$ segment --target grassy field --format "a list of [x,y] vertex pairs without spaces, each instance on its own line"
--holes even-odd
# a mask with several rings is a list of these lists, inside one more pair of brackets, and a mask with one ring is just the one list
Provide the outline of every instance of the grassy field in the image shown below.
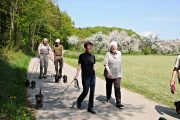
[[5,51],[4,54],[2,50],[0,56],[0,101],[0,119],[11,120],[31,120],[34,118],[32,112],[26,108],[26,93],[25,82],[27,73],[27,69],[29,64],[30,58],[31,60],[32,55],[25,55],[25,54],[21,52]]
[[[122,86],[130,90],[141,94],[145,96],[149,99],[165,105],[167,105],[174,108],[174,101],[180,100],[179,96],[180,94],[180,86],[176,77],[176,85],[175,83],[176,89],[175,94],[170,93],[170,80],[176,57],[177,56],[159,55],[129,55],[123,54],[122,57],[122,65],[123,75],[122,82],[121,86]],[[77,56],[77,58],[69,56],[63,60],[65,61],[65,62],[75,67],[77,67],[77,62],[78,54],[76,53],[82,53],[80,52],[75,52],[67,51],[69,52],[65,54],[69,54]],[[99,60],[96,64],[96,76],[97,76],[104,79],[103,74],[104,68],[103,64],[103,60]],[[95,54],[96,58],[104,58],[104,53],[102,54]]]

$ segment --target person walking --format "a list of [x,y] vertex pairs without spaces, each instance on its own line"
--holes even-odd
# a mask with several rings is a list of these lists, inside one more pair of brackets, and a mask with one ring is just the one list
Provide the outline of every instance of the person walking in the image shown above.
[[[56,39],[55,43],[56,41],[56,44],[52,47],[52,51],[54,54],[54,63],[55,67],[56,75],[57,76],[61,78],[62,76],[63,61],[64,48],[63,47],[60,43],[60,39]],[[59,71],[58,68],[58,63],[59,65]]]
[[174,85],[175,84],[175,80],[174,80],[177,74],[178,74],[177,78],[178,77],[179,84],[180,82],[180,75],[179,71],[180,67],[180,55],[178,55],[176,59],[174,68],[172,74],[171,81],[170,82],[170,86]]
[[[47,72],[49,57],[52,61],[53,59],[52,58],[51,49],[49,45],[47,43],[48,41],[46,37],[45,39],[44,37],[43,42],[42,44],[41,42],[38,48],[38,53],[40,60],[40,74],[39,79],[42,79],[42,77],[46,78],[47,76],[46,77]],[[44,69],[44,74],[43,71],[43,67]]]
[[88,107],[88,112],[90,112],[94,114],[96,114],[96,111],[94,109],[94,99],[95,85],[96,81],[95,70],[95,65],[94,67],[95,61],[95,56],[91,54],[92,49],[93,47],[93,43],[89,42],[85,42],[84,46],[85,52],[85,53],[80,54],[78,62],[79,66],[78,64],[76,75],[74,78],[77,79],[81,68],[82,72],[82,76],[81,74],[82,78],[83,92],[81,94],[78,98],[77,101],[77,107],[79,108],[81,107],[81,103],[87,95],[90,87],[90,93]]
[[122,72],[121,65],[122,62],[121,57],[121,52],[119,51],[117,51],[117,43],[114,41],[113,40],[110,44],[110,52],[107,52],[104,59],[104,63],[103,63],[105,67],[104,74],[106,82],[106,94],[107,98],[106,102],[109,103],[110,103],[111,94],[112,90],[112,84],[114,81],[114,86],[116,101],[116,107],[119,108],[120,108],[125,106],[121,104],[121,95],[120,84],[122,76]]

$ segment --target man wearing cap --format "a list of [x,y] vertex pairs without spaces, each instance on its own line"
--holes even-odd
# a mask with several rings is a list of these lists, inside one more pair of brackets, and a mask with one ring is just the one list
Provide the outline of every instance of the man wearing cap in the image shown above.
[[[39,79],[42,79],[42,77],[46,78],[47,71],[49,58],[52,60],[51,49],[49,45],[48,46],[47,41],[48,41],[46,37],[45,39],[44,37],[43,42],[42,44],[41,42],[38,48],[38,53],[40,60],[40,74]],[[43,66],[44,68],[44,74],[43,71]]]
[[[64,51],[63,53],[64,48],[63,47],[60,43],[60,39],[58,39],[55,41],[56,43],[57,44],[52,47],[52,51],[54,54],[54,62],[56,74],[57,77],[58,75],[61,79],[62,76],[62,72],[63,62],[63,57]],[[59,64],[59,71],[58,68],[58,62]]]
[[75,79],[77,79],[81,68],[82,70],[81,74],[82,78],[83,92],[81,94],[78,98],[77,101],[77,107],[80,108],[81,106],[81,104],[84,99],[87,95],[90,88],[89,102],[88,105],[88,112],[90,112],[94,114],[96,114],[96,112],[93,107],[94,107],[94,99],[95,85],[96,81],[95,70],[95,56],[91,54],[92,49],[93,47],[93,43],[89,42],[85,42],[84,47],[85,51],[86,52],[82,54],[81,53],[79,57],[77,70],[76,75],[74,78]]

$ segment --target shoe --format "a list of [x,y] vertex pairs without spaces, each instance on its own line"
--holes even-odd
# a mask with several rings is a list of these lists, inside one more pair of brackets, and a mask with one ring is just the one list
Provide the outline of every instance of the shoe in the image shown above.
[[121,108],[125,106],[121,104],[119,104],[115,106],[118,108]]
[[39,76],[39,79],[42,79],[42,76]]
[[42,77],[47,78],[47,76],[45,75]]
[[90,112],[94,114],[96,114],[96,111],[92,108],[88,108],[88,112]]
[[81,109],[79,108],[81,108],[81,104],[77,102],[77,108]]
[[108,103],[110,103],[110,100],[108,99],[105,101]]

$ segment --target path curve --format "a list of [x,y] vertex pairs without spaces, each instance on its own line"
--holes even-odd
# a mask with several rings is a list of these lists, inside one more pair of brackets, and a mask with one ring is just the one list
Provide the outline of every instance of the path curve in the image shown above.
[[[95,120],[93,119],[100,120],[110,120],[108,119],[115,120],[158,120],[161,116],[169,120],[175,120],[180,119],[180,115],[177,114],[175,110],[170,108],[166,106],[160,105],[154,102],[147,99],[143,96],[136,93],[131,92],[121,87],[122,95],[122,104],[126,106],[122,109],[115,108],[115,98],[113,92],[112,95],[111,103],[105,103],[106,98],[105,93],[105,81],[99,78],[96,78],[96,83],[94,103],[94,107],[97,112],[96,115],[87,112],[88,100],[88,95],[82,103],[82,108],[77,110],[76,105],[76,100],[82,91],[81,79],[79,76],[80,92],[75,88],[73,83],[60,99],[52,103],[44,103],[43,107],[39,110],[35,110],[35,95],[39,93],[40,86],[42,89],[42,93],[44,96],[44,101],[50,101],[57,98],[64,90],[70,83],[75,75],[76,70],[77,69],[67,64],[64,64],[63,76],[64,72],[68,77],[68,83],[63,83],[62,79],[59,83],[55,83],[54,77],[49,77],[46,79],[38,79],[39,73],[39,58],[35,57],[31,59],[28,69],[27,77],[31,80],[29,81],[36,80],[36,89],[27,88],[28,93],[30,98],[28,98],[32,105],[32,109],[36,111],[36,119],[39,120],[72,120],[70,119],[77,120]],[[55,74],[54,65],[52,61],[49,61],[49,63],[47,75]],[[38,63],[35,65],[36,61]],[[34,64],[35,66],[33,70]]]

